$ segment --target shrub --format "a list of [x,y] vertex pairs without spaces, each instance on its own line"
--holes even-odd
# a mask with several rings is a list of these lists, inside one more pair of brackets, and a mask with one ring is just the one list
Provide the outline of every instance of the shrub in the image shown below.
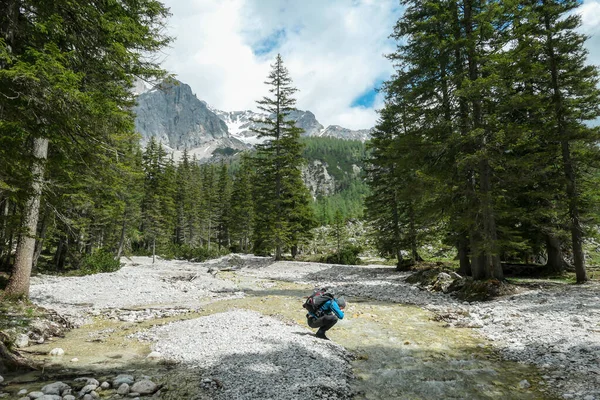
[[83,257],[81,261],[79,271],[85,274],[91,274],[107,272],[114,272],[120,269],[120,261],[115,259],[113,254],[109,251],[104,249],[101,249]]
[[360,260],[358,256],[362,250],[359,246],[354,246],[348,245],[341,248],[339,253],[332,254],[325,256],[322,262],[333,264],[354,265],[360,264]]

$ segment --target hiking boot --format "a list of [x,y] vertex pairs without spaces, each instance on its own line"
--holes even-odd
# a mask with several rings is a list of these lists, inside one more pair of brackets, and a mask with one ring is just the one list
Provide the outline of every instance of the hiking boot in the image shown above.
[[325,332],[324,332],[319,329],[316,334],[315,336],[318,338],[326,340],[330,340],[329,339],[325,334]]

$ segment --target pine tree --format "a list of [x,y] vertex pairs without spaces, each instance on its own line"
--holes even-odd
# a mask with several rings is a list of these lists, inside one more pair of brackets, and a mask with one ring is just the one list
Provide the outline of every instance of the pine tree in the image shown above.
[[23,0],[6,1],[0,19],[0,90],[5,95],[0,98],[1,135],[18,135],[24,144],[29,144],[29,177],[18,186],[23,195],[22,232],[11,277],[5,293],[11,296],[27,296],[35,246],[36,227],[38,221],[47,156],[54,146],[59,150],[64,143],[78,143],[101,148],[106,145],[108,133],[131,128],[132,115],[129,111],[133,98],[129,92],[134,76],[148,78],[164,75],[158,65],[143,58],[167,44],[169,40],[161,34],[168,11],[160,2],[152,0],[134,1],[126,0],[118,3],[62,2],[43,2]]
[[255,177],[249,157],[244,153],[238,172],[235,175],[233,183],[231,199],[231,209],[230,228],[232,240],[238,243],[239,250],[243,252],[249,251],[250,247],[250,240],[253,235],[255,208],[252,190]]
[[273,97],[265,97],[257,102],[259,109],[267,113],[269,118],[259,121],[263,126],[254,131],[267,141],[257,147],[257,154],[255,158],[255,167],[257,172],[256,199],[256,222],[254,234],[255,251],[265,252],[275,248],[275,259],[280,261],[284,249],[291,248],[294,256],[300,242],[308,236],[314,220],[309,203],[310,195],[302,180],[300,168],[303,162],[300,139],[301,129],[295,126],[295,122],[287,117],[294,110],[295,100],[292,96],[298,90],[291,86],[292,81],[280,55],[278,55],[266,82]]

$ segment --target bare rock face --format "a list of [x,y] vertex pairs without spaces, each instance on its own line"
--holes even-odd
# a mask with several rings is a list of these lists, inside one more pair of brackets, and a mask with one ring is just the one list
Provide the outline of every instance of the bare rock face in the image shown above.
[[192,91],[189,85],[176,81],[172,83],[164,83],[153,89],[141,94],[138,98],[138,104],[134,109],[136,116],[135,124],[137,130],[142,136],[142,144],[146,144],[152,137],[173,149],[179,150],[197,148],[208,142],[229,136],[227,126],[215,113],[208,108],[205,102],[200,101]]
[[335,179],[329,173],[327,169],[327,164],[319,160],[313,160],[313,161],[303,166],[302,173],[303,180],[314,198],[320,195],[326,196],[335,193]]

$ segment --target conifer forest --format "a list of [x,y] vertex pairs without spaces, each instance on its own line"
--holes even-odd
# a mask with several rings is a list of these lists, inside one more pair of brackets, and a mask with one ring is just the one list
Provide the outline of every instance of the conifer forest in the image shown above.
[[[148,319],[175,318],[164,322],[170,343],[185,343],[186,338],[221,325],[229,344],[253,328],[251,312],[278,315],[265,325],[286,333],[290,325],[307,324],[288,312],[290,296],[299,297],[309,286],[331,285],[350,299],[339,352],[324,346],[315,368],[327,382],[305,387],[301,376],[289,385],[226,372],[260,367],[264,360],[228,359],[201,367],[215,375],[188,375],[187,386],[161,369],[152,370],[162,383],[140,394],[174,399],[600,399],[598,360],[598,279],[600,279],[600,70],[590,57],[590,29],[582,27],[600,10],[597,0],[384,0],[329,3],[273,1],[269,12],[254,0],[184,3],[172,0],[0,0],[0,306],[3,315],[44,314],[64,298],[69,307],[95,304],[85,311],[94,318],[142,323],[141,309],[157,311]],[[388,46],[381,56],[388,73],[336,115],[335,106],[345,92],[326,79],[334,62],[334,52],[327,53],[326,62],[318,58],[323,45],[357,34],[371,45],[380,41]],[[14,369],[45,370],[34,365],[46,348],[31,355],[18,353],[18,329],[0,319],[0,374]],[[532,317],[529,312],[558,289],[568,309],[556,324],[576,324],[570,338],[553,337],[544,344],[527,344],[537,334],[530,321],[546,321],[535,329],[550,332],[555,309]],[[236,28],[221,42],[173,55],[182,43],[205,43],[185,31],[212,24],[191,17],[223,10],[236,14],[222,20]],[[246,111],[222,111],[209,104],[222,98],[210,91],[221,84],[216,78],[240,69],[233,92],[240,99],[252,88],[252,105]],[[439,386],[412,385],[456,367],[435,364],[438,372],[425,373],[421,363],[442,363],[444,356],[481,363],[472,367],[477,378],[461,374],[440,378]],[[307,44],[293,45],[312,24],[331,10],[334,23],[318,26],[323,35],[306,43],[314,46],[314,70],[307,70],[300,53]],[[127,291],[148,285],[149,289],[135,292],[142,303],[127,302],[112,290],[121,284],[110,279],[130,267],[145,283],[131,283]],[[189,354],[162,345],[155,323],[144,325],[155,344],[137,350],[185,363]],[[431,343],[443,342],[439,326],[452,330],[440,359],[435,344],[410,354],[386,348],[386,336],[409,348],[431,337]],[[285,347],[276,366],[305,353],[302,343],[313,338],[281,333]],[[98,277],[81,298],[70,300],[67,280],[47,293],[46,286],[63,279]],[[234,49],[222,48],[232,62],[211,76],[212,51],[233,41],[234,35],[249,35]],[[179,307],[214,322],[170,331],[167,324],[179,318]],[[345,80],[366,73],[370,59],[344,66]],[[78,330],[83,320],[68,320],[84,312],[56,308],[69,328]],[[210,315],[201,299],[228,297],[233,310],[219,304]],[[364,22],[373,15],[395,16],[382,37],[380,24]],[[369,343],[353,335],[368,329],[356,321],[368,318],[375,328]],[[135,357],[96,376],[114,376],[135,364]],[[358,130],[351,117],[376,113],[371,125]],[[518,310],[503,300],[488,308],[477,301],[511,298],[525,307]],[[126,398],[107,377],[106,398]],[[487,343],[453,329],[479,328]],[[150,338],[125,328],[119,341]],[[412,381],[397,361],[417,364]],[[207,286],[194,286],[203,279],[189,271],[206,267]],[[527,315],[524,329],[501,320]],[[578,354],[570,364],[544,354]],[[11,395],[18,390],[0,376],[0,398],[3,388]],[[97,306],[106,290],[117,306]],[[273,310],[264,311],[263,296],[275,296]],[[427,334],[406,330],[413,317]],[[552,375],[557,363],[568,364],[563,377]],[[327,363],[338,365],[342,379],[328,373]],[[261,30],[274,17],[275,27],[268,35]],[[47,383],[67,375],[39,375]],[[541,298],[531,298],[523,291],[539,289]],[[311,81],[328,88],[316,95]],[[394,378],[378,369],[404,371]],[[559,386],[561,379],[571,382],[574,390]],[[159,285],[174,285],[163,297]],[[521,365],[535,365],[537,372],[523,371]],[[329,111],[317,116],[306,107]],[[218,92],[232,91],[230,80]],[[330,39],[334,29],[349,29]],[[497,367],[496,378],[484,374]],[[61,388],[57,398],[70,399]],[[181,61],[181,71],[169,68]]]

